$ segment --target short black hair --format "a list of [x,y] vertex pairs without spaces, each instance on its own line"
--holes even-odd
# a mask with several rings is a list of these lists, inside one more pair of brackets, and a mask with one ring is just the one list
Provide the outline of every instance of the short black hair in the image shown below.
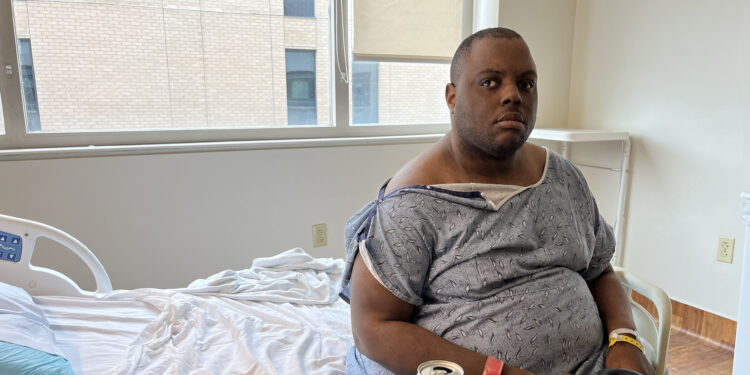
[[464,39],[457,49],[452,60],[450,70],[450,77],[451,83],[455,84],[463,69],[463,63],[466,57],[470,54],[473,43],[481,39],[490,38],[519,39],[523,40],[520,34],[513,30],[501,27],[495,27],[481,30]]

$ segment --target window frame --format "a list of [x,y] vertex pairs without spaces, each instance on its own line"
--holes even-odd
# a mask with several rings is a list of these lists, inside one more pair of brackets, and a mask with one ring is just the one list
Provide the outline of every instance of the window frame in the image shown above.
[[[228,150],[243,146],[247,148],[268,148],[294,146],[337,144],[407,143],[426,139],[433,140],[450,129],[449,118],[443,123],[427,123],[355,125],[350,123],[350,77],[346,82],[338,71],[336,62],[351,61],[349,38],[348,17],[340,17],[349,14],[350,0],[330,0],[329,15],[331,22],[329,30],[330,74],[330,125],[299,125],[284,127],[223,128],[131,130],[95,130],[27,132],[22,94],[21,77],[13,17],[12,1],[0,1],[0,61],[4,62],[0,68],[0,89],[4,119],[5,133],[0,135],[0,159],[23,158],[20,154],[24,152],[41,155],[63,155],[67,153],[115,152],[126,153],[130,150],[137,153],[147,152],[151,153],[177,149],[183,152],[192,150],[221,149],[224,143]],[[480,6],[483,1],[464,0],[464,14],[470,23],[475,6]],[[13,72],[11,79],[7,79],[6,64]]]

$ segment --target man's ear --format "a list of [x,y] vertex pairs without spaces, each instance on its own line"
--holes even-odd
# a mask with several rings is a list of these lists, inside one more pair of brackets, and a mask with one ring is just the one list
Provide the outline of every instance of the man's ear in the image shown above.
[[453,114],[454,109],[455,105],[456,87],[453,83],[449,83],[446,85],[445,92],[445,99],[451,114]]

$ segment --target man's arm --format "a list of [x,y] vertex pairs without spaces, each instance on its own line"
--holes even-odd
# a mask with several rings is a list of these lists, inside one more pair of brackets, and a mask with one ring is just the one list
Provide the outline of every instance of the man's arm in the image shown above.
[[[413,306],[397,298],[377,281],[367,268],[358,253],[354,261],[351,280],[351,295],[350,299],[353,334],[357,349],[366,356],[397,374],[414,375],[419,364],[429,360],[447,360],[458,364],[463,368],[466,375],[482,375],[487,357],[452,343],[417,325],[410,322],[413,311]],[[501,375],[523,375],[532,373],[505,365]]]
[[[604,324],[606,334],[618,328],[636,329],[632,316],[629,300],[611,265],[609,265],[589,286]],[[622,368],[634,370],[646,375],[654,375],[655,371],[641,351],[633,345],[623,342],[618,342],[610,348],[606,362],[606,368]]]

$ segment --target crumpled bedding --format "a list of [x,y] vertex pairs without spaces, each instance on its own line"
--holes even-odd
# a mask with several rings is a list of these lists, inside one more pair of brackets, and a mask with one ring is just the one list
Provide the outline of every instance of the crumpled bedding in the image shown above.
[[[313,258],[298,247],[269,258],[257,258],[249,269],[237,271],[227,270],[193,282],[187,288],[118,290],[99,296],[96,301],[131,301],[139,303],[159,314],[138,331],[137,335],[124,338],[128,343],[124,350],[120,347],[108,360],[94,340],[75,340],[81,325],[48,313],[64,352],[68,349],[75,358],[71,360],[77,373],[106,374],[325,374],[344,373],[346,351],[353,343],[348,305],[337,297],[344,260]],[[90,345],[97,356],[86,357],[87,350],[80,345]],[[47,305],[54,305],[54,297],[37,297]],[[113,324],[123,324],[127,317],[123,317]],[[104,368],[99,363],[111,364]],[[123,335],[121,330],[113,334]]]
[[343,259],[313,258],[301,249],[295,248],[273,257],[254,259],[251,268],[238,271],[226,270],[204,279],[195,280],[186,288],[174,291],[196,295],[210,295],[224,297],[236,300],[273,302],[279,303],[320,304],[326,305],[335,302],[340,288],[339,282],[343,271]]

